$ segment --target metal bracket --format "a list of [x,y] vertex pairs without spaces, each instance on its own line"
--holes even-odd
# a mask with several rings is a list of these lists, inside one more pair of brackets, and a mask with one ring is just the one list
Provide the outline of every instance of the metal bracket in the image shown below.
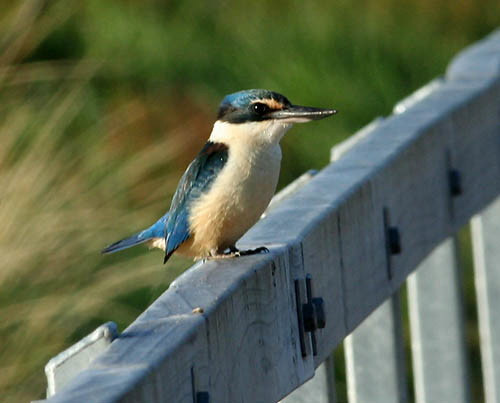
[[460,196],[463,193],[462,180],[461,174],[459,170],[455,169],[450,169],[448,173],[449,183],[449,187],[450,193],[452,197]]
[[462,176],[460,171],[453,166],[453,161],[452,154],[450,149],[446,149],[445,154],[446,165],[448,173],[448,181],[449,193],[451,197],[455,197],[460,196],[463,192]]
[[390,221],[389,210],[386,206],[383,209],[383,218],[385,237],[386,243],[387,265],[388,276],[391,280],[393,276],[391,256],[400,254],[402,252],[401,239],[399,228],[395,226],[391,226]]
[[210,397],[209,392],[205,391],[196,391],[196,383],[194,367],[192,366],[190,371],[191,373],[191,381],[192,397],[193,403],[210,403]]
[[208,392],[197,392],[196,395],[196,403],[210,403],[210,397]]
[[299,334],[301,351],[303,357],[307,357],[307,353],[305,341],[305,332],[310,333],[313,356],[317,356],[317,344],[315,330],[324,328],[326,325],[326,317],[324,307],[324,300],[320,297],[313,297],[312,282],[312,276],[308,273],[305,278],[306,288],[306,302],[302,303],[300,283],[298,279],[294,280],[295,291],[298,323],[299,327]]

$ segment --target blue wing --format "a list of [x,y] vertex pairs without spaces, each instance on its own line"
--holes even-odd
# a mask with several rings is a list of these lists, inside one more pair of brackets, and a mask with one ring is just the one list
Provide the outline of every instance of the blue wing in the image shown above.
[[166,224],[166,251],[164,262],[165,263],[176,249],[185,241],[190,237],[189,220],[189,214],[192,203],[208,190],[214,180],[225,165],[228,157],[228,146],[222,143],[215,143],[208,141],[198,155],[189,166],[181,179],[175,193],[170,207],[169,214]]

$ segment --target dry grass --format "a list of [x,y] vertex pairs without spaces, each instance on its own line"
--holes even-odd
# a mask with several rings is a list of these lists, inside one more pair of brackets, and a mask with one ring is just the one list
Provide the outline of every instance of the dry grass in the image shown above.
[[[124,163],[112,144],[116,132],[101,133],[96,126],[82,134],[92,138],[83,155],[75,153],[68,130],[87,101],[86,79],[78,81],[55,82],[53,87],[58,87],[53,95],[40,99],[21,95],[22,99],[8,101],[20,107],[7,109],[0,131],[2,146],[0,150],[0,224],[0,254],[1,258],[0,283],[0,332],[2,343],[0,350],[0,391],[9,394],[14,402],[36,397],[43,381],[42,364],[52,355],[63,349],[71,340],[77,327],[97,316],[127,324],[138,313],[137,308],[131,308],[117,297],[157,283],[163,290],[179,270],[165,272],[161,266],[161,256],[155,253],[153,257],[102,257],[98,251],[108,243],[137,229],[137,223],[149,224],[154,220],[153,212],[166,208],[165,197],[176,177],[151,179],[151,172],[160,170],[188,145],[185,132],[175,131],[161,141],[144,147]],[[133,115],[133,105],[128,105],[103,119],[120,121],[122,131],[142,117]],[[135,196],[127,194],[129,187],[141,195],[142,204],[131,210]],[[112,167],[113,175],[107,173],[108,167]]]
[[[178,173],[167,166],[175,166],[175,156],[186,153],[200,141],[191,134],[191,127],[175,128],[155,142],[141,141],[121,147],[148,122],[148,109],[137,100],[120,104],[105,113],[91,126],[77,123],[93,98],[88,84],[100,66],[90,62],[28,63],[21,64],[24,51],[35,44],[29,32],[43,32],[47,17],[40,17],[41,2],[31,1],[23,4],[16,12],[30,18],[17,17],[24,22],[22,27],[16,26],[4,34],[10,39],[2,48],[0,71],[0,226],[0,319],[0,394],[3,400],[19,402],[41,397],[44,389],[43,366],[47,360],[100,322],[114,320],[123,325],[130,322],[139,312],[138,304],[142,306],[163,290],[185,265],[185,261],[174,261],[167,272],[161,265],[162,255],[154,253],[146,256],[132,252],[122,256],[102,257],[98,251],[105,245],[135,230],[138,223],[148,224],[167,207],[166,196],[175,183]],[[134,305],[127,302],[138,292],[145,294]],[[123,158],[131,147],[134,154]]]
[[241,88],[266,87],[284,92],[298,102],[338,107],[341,112],[332,125],[322,121],[303,129],[308,135],[293,134],[284,141],[283,184],[312,167],[321,167],[327,160],[329,147],[376,116],[389,112],[396,101],[442,72],[453,53],[498,25],[498,1],[487,0],[480,7],[476,1],[413,0],[403,3],[393,0],[365,0],[355,7],[348,1],[329,3],[314,0],[306,7],[296,2],[214,4],[208,13],[205,4],[191,0],[180,2],[109,0],[13,0],[0,7],[0,375],[1,401],[18,402],[43,397],[44,384],[43,367],[48,359],[103,322],[114,319],[122,328],[141,312],[190,262],[174,259],[164,268],[161,253],[145,253],[141,247],[103,258],[100,248],[149,224],[164,212],[180,174],[208,134],[214,113],[210,106],[221,94]]

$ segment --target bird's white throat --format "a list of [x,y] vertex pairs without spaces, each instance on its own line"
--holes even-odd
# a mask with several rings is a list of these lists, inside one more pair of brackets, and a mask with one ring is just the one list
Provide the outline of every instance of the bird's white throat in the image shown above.
[[219,121],[215,122],[212,132],[210,136],[209,140],[215,142],[221,142],[226,144],[230,147],[234,145],[236,146],[240,144],[250,148],[274,145],[278,144],[286,132],[292,127],[292,123],[286,123],[276,120],[265,120],[259,122],[231,123]]

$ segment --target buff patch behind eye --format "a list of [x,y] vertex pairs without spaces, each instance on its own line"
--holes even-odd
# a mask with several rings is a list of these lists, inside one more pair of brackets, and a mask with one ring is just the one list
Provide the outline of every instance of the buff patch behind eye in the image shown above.
[[258,99],[254,101],[253,100],[252,104],[258,103],[262,103],[267,105],[271,110],[279,110],[283,109],[284,106],[285,105],[280,102],[274,99]]

